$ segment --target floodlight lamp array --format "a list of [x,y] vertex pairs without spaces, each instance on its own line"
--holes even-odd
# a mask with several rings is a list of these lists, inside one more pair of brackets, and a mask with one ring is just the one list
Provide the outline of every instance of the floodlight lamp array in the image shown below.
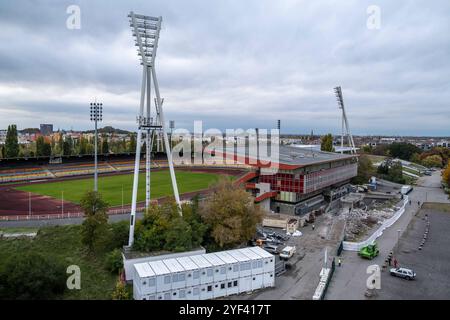
[[132,34],[135,39],[135,46],[138,47],[138,54],[141,58],[141,63],[148,65],[152,65],[156,51],[161,25],[162,18],[142,15],[131,12],[128,16],[129,18],[130,26],[132,29]]
[[343,107],[343,100],[341,88],[340,86],[336,87],[335,86],[334,90],[337,100],[339,107],[341,110]]
[[90,120],[93,121],[102,121],[102,103],[90,103]]

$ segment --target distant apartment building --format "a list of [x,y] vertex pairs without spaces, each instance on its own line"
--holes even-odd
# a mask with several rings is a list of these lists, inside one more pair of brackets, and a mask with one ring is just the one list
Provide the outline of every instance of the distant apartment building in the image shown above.
[[53,132],[53,124],[40,124],[40,131],[42,135],[47,136],[52,134]]
[[0,130],[0,145],[1,145],[5,144],[7,132],[7,130]]

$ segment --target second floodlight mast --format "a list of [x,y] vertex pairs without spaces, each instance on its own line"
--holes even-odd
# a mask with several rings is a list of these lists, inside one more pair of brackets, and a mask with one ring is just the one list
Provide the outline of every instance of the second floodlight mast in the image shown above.
[[[181,206],[172,158],[171,149],[165,126],[164,117],[158,83],[155,70],[155,60],[162,20],[162,17],[155,17],[136,14],[131,11],[128,16],[133,36],[135,40],[135,44],[138,48],[138,54],[141,58],[141,64],[143,67],[140,106],[138,119],[138,129],[136,147],[136,152],[134,174],[131,212],[130,221],[130,229],[128,246],[132,247],[134,240],[134,232],[136,212],[140,159],[142,136],[142,131],[146,131],[146,209],[150,204],[150,178],[151,154],[153,142],[153,138],[155,131],[162,131],[165,148],[168,160],[174,196],[181,216]],[[152,80],[156,95],[155,104],[156,114],[154,118],[151,117],[151,84]],[[144,105],[146,105],[146,112],[144,116]]]
[[348,136],[347,137],[348,143],[351,149],[350,152],[352,154],[356,154],[356,148],[354,142],[353,137],[350,131],[350,128],[348,122],[347,116],[345,110],[343,99],[342,91],[340,86],[334,88],[334,90],[337,100],[339,108],[342,110],[342,115],[341,124],[342,128],[341,135],[341,153],[343,153],[344,142],[344,135]]

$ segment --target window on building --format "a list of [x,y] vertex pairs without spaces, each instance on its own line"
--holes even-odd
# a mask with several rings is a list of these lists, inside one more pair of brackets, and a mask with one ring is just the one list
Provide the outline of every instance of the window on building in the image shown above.
[[225,284],[223,282],[221,285],[221,289],[225,289]]
[[231,288],[232,286],[232,282],[228,282],[228,288]]
[[153,279],[149,279],[149,286],[152,287],[156,285],[156,279],[152,278]]
[[212,285],[208,285],[210,286],[207,286],[207,290],[208,292],[212,291]]
[[193,274],[193,279],[198,279],[200,275],[200,272],[198,271],[194,271]]
[[213,276],[213,269],[211,268],[209,269],[207,269],[207,276],[209,277]]
[[238,286],[238,282],[236,279],[234,282],[233,280],[233,285],[234,287]]
[[178,281],[185,281],[185,274],[183,273],[181,274],[179,274],[178,277]]
[[226,274],[226,268],[225,267],[221,267],[220,272],[222,274]]
[[238,272],[239,270],[239,265],[237,264],[236,263],[233,267],[233,272]]
[[194,296],[199,295],[200,291],[198,287],[194,288],[193,289],[193,295],[196,295]]
[[179,293],[179,298],[185,298],[186,297],[186,293],[185,290],[180,290]]
[[171,282],[171,277],[169,276],[165,276],[164,279],[164,284],[170,284]]

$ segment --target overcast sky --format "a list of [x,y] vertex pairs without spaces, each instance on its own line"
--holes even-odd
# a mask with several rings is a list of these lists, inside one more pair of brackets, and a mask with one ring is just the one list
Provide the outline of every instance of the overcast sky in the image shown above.
[[[360,0],[324,1],[209,0],[197,1],[113,1],[109,0],[69,1],[18,1],[0,1],[0,129],[14,122],[19,128],[38,127],[40,123],[53,123],[55,128],[89,129],[92,125],[89,120],[89,103],[96,98],[104,104],[104,125],[134,130],[139,101],[141,70],[128,23],[128,11],[164,17],[156,62],[156,67],[166,118],[175,120],[176,126],[191,129],[195,120],[204,120],[204,128],[275,128],[277,118],[282,120],[282,133],[340,132],[340,116],[333,91],[334,86],[341,85],[351,129],[354,134],[413,135],[450,135],[450,1],[364,1]],[[77,4],[81,10],[81,30],[71,30],[66,27],[67,6]],[[381,9],[380,29],[369,29],[367,7],[374,4]]]

